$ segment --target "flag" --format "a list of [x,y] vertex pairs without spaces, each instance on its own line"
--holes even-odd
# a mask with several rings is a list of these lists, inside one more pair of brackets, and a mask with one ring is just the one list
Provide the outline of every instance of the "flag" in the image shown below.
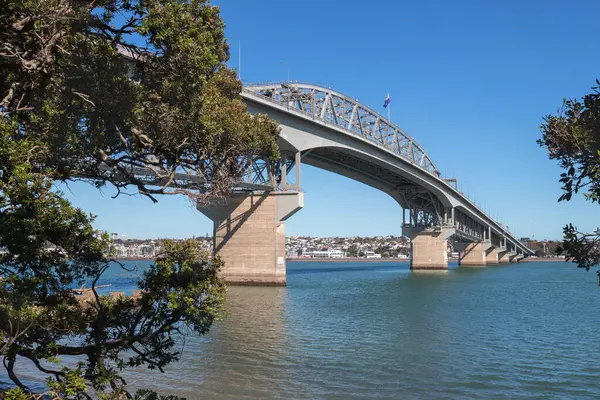
[[386,108],[388,108],[386,107],[390,104],[391,98],[390,100],[390,95],[388,94],[385,99],[383,107]]

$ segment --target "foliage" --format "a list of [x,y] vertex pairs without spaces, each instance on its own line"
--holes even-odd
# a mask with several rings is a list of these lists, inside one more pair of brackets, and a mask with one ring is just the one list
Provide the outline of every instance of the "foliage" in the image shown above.
[[546,255],[546,254],[542,249],[539,249],[535,250],[535,256],[538,257],[545,257]]
[[[26,139],[15,141],[10,138],[11,124],[4,118],[0,123],[0,160],[4,169],[0,181],[0,247],[8,251],[0,255],[0,349],[8,376],[17,386],[29,392],[15,371],[15,364],[26,362],[52,377],[48,381],[51,395],[63,398],[78,398],[85,392],[92,391],[105,398],[118,398],[126,389],[124,380],[118,375],[123,368],[142,366],[163,371],[164,366],[178,360],[180,353],[174,347],[178,339],[190,334],[205,334],[215,319],[223,316],[224,287],[216,275],[221,264],[218,258],[208,261],[205,254],[201,254],[197,240],[180,243],[163,242],[164,252],[137,283],[142,292],[138,298],[126,297],[115,298],[97,295],[96,285],[110,264],[103,251],[107,244],[107,237],[99,237],[92,227],[93,218],[73,207],[53,187],[53,179],[36,165],[43,154],[36,142]],[[92,283],[87,295],[77,296],[73,289],[85,282]],[[78,361],[65,364],[60,359],[67,355]],[[18,398],[18,392],[7,392],[4,396]]]
[[358,257],[359,249],[357,245],[353,244],[354,245],[349,246],[347,250],[346,251],[346,256],[349,257]]
[[[592,93],[588,94],[580,101],[573,99],[564,100],[563,105],[556,115],[549,115],[545,117],[541,129],[543,134],[538,143],[548,150],[549,158],[558,160],[560,166],[566,171],[561,174],[560,180],[563,192],[558,201],[570,201],[572,196],[582,190],[584,197],[589,201],[597,203],[600,199],[600,81],[596,80],[597,86],[592,88]],[[566,253],[569,259],[579,266],[588,270],[593,266],[600,263],[600,231],[590,234],[581,232],[570,224],[564,227],[564,235],[563,244],[557,249],[557,253]]]
[[[7,400],[39,400],[46,399],[59,400],[68,396],[63,392],[58,392],[53,390],[42,394],[28,394],[18,387],[16,388],[12,388],[0,393],[0,399]],[[154,392],[147,390],[138,390],[133,396],[129,396],[134,400],[184,400],[186,399],[175,396],[161,396]]]
[[[196,240],[179,243],[163,242],[164,252],[139,280],[138,286],[142,291],[139,297],[110,297],[98,295],[95,286],[110,265],[102,250],[107,245],[106,238],[98,238],[91,225],[92,219],[80,210],[74,208],[51,187],[52,180],[41,174],[32,172],[33,166],[22,157],[36,152],[26,148],[27,141],[0,143],[0,157],[5,163],[7,173],[0,179],[0,198],[2,203],[0,223],[0,245],[9,251],[0,257],[0,325],[2,353],[6,370],[15,384],[27,390],[15,372],[15,364],[27,360],[40,371],[50,375],[49,386],[53,393],[62,393],[67,398],[75,398],[85,391],[93,391],[112,398],[125,391],[125,382],[118,374],[124,368],[142,366],[163,371],[164,366],[178,360],[180,353],[174,347],[178,340],[189,334],[205,334],[215,319],[223,316],[224,287],[217,277],[217,271],[221,264],[218,258],[209,262],[200,251]],[[92,282],[87,295],[77,296],[73,288],[84,282]],[[63,364],[60,357],[71,356],[77,363]]]
[[25,394],[22,390],[22,389],[18,387],[16,388],[12,388],[2,393],[2,399],[5,400],[27,400],[27,398]]
[[[99,187],[109,181],[120,189],[131,183],[142,193],[154,198],[154,194],[183,193],[200,200],[226,195],[232,181],[240,178],[249,167],[250,159],[255,156],[276,157],[278,152],[275,140],[278,134],[277,123],[262,115],[251,117],[240,98],[242,87],[234,72],[225,66],[229,53],[219,9],[204,0],[85,0],[0,0],[0,114],[17,125],[9,133],[12,140],[30,139],[40,145],[39,164],[51,171],[55,178],[62,180],[84,175],[95,178]],[[202,178],[207,184],[200,192],[168,187],[177,172],[183,172]],[[164,187],[151,187],[132,174],[132,167],[150,168],[159,177]]]
[[[56,182],[85,178],[100,187],[110,183],[120,192],[131,186],[156,202],[156,195],[182,193],[199,202],[227,195],[232,183],[246,172],[253,157],[277,157],[277,124],[265,116],[248,114],[240,96],[241,84],[224,64],[230,56],[218,8],[202,0],[0,0],[0,235],[0,324],[0,351],[7,374],[18,388],[4,392],[2,398],[30,398],[34,396],[18,376],[16,365],[23,362],[47,375],[50,398],[84,398],[93,395],[102,399],[123,398],[128,387],[120,375],[123,369],[142,366],[160,370],[181,357],[174,344],[187,335],[204,335],[214,321],[223,315],[224,287],[216,275],[222,261],[200,253],[197,242],[163,243],[164,252],[138,282],[142,294],[131,297],[100,296],[95,288],[111,262],[104,253],[109,238],[97,234],[92,227],[93,217],[73,207],[56,188]],[[178,172],[197,176],[206,183],[198,191],[169,187]],[[133,167],[149,168],[159,177],[162,187],[151,186],[133,174]],[[91,287],[79,297],[73,289],[85,283]],[[146,391],[135,396],[140,399],[161,398]]]

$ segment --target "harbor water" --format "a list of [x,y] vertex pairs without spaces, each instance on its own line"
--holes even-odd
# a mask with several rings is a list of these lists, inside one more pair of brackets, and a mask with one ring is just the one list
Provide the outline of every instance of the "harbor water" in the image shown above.
[[[600,291],[595,273],[579,270],[567,263],[520,263],[479,268],[455,267],[446,272],[412,273],[407,263],[381,262],[360,263],[288,262],[288,287],[229,287],[227,308],[230,317],[216,324],[207,337],[187,339],[181,361],[168,367],[165,374],[142,369],[125,373],[130,386],[157,390],[160,394],[175,394],[191,399],[266,399],[273,398],[316,399],[384,398],[395,399],[600,399],[600,312]],[[113,285],[111,291],[128,291],[134,288],[135,275],[113,268],[105,281]],[[148,265],[145,261],[137,261],[140,269]]]

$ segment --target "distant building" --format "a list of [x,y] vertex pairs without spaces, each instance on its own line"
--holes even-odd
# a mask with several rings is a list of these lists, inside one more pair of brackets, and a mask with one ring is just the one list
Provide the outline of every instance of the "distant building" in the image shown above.
[[365,258],[370,259],[382,258],[381,254],[376,253],[373,251],[366,251],[365,254]]
[[155,255],[155,250],[154,246],[148,245],[141,245],[137,247],[137,255],[141,257],[154,257]]
[[128,249],[124,246],[119,244],[113,246],[113,252],[114,256],[119,257],[127,257],[128,253]]
[[329,252],[330,254],[330,258],[344,258],[345,256],[345,252],[341,250],[337,249],[330,249]]
[[343,258],[345,257],[345,253],[341,250],[333,249],[328,249],[330,250],[319,251],[315,250],[315,251],[306,252],[306,255],[312,258]]

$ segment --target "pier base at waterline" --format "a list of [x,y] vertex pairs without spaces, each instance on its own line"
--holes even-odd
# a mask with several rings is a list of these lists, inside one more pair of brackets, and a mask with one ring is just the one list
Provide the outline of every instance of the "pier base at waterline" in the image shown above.
[[403,235],[411,238],[411,247],[410,268],[413,270],[448,270],[448,239],[453,233],[444,228],[420,229],[405,227],[403,230]]
[[221,202],[207,205],[199,205],[197,209],[213,221],[213,242],[214,254],[220,256],[225,264],[219,274],[227,283],[237,285],[286,286],[285,235],[285,221],[303,207],[304,194],[300,192],[264,192],[266,193],[237,195],[228,198]]

